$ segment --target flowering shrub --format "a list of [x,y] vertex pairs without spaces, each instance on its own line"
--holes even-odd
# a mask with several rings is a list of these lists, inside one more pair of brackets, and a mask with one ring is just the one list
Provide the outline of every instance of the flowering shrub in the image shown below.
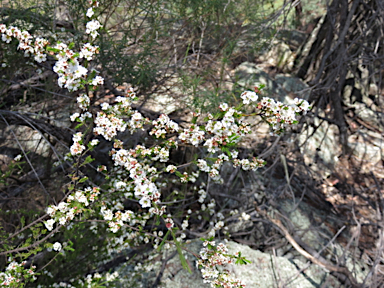
[[36,278],[35,272],[36,266],[32,266],[28,268],[25,268],[26,261],[19,263],[12,261],[12,257],[7,260],[11,263],[7,266],[4,272],[0,272],[0,282],[2,287],[24,287],[25,283],[22,282],[34,281]]
[[[46,61],[47,57],[54,57],[56,61],[52,69],[58,76],[58,86],[73,92],[78,91],[77,102],[80,111],[73,114],[69,120],[78,123],[66,160],[71,162],[74,169],[70,177],[72,181],[64,198],[58,203],[47,206],[46,215],[34,223],[34,242],[5,251],[9,254],[29,251],[18,258],[28,258],[45,248],[56,251],[56,257],[72,250],[68,243],[49,243],[51,237],[65,228],[69,229],[77,222],[92,223],[91,229],[94,234],[102,233],[102,225],[106,225],[107,231],[116,236],[108,238],[108,249],[117,250],[149,243],[156,249],[176,246],[183,264],[182,243],[186,242],[186,233],[192,211],[188,210],[182,223],[177,223],[170,207],[177,199],[164,200],[162,193],[164,180],[171,179],[175,183],[195,183],[199,178],[223,184],[220,172],[225,163],[242,169],[255,171],[267,163],[256,157],[240,159],[236,146],[242,138],[251,132],[251,126],[246,119],[250,117],[260,117],[270,125],[274,134],[281,134],[288,125],[297,124],[296,116],[305,113],[310,107],[305,100],[295,99],[295,105],[287,105],[267,97],[259,98],[258,92],[246,91],[241,94],[242,103],[236,108],[223,103],[219,106],[220,113],[203,115],[195,113],[190,124],[180,125],[164,114],[151,121],[131,106],[137,98],[133,88],[128,90],[125,97],[117,96],[114,103],[101,103],[100,108],[94,107],[92,96],[104,81],[95,69],[90,68],[90,62],[100,49],[92,44],[103,26],[94,18],[94,11],[98,6],[98,1],[92,0],[86,14],[90,20],[86,25],[85,33],[90,35],[90,42],[80,45],[80,51],[74,50],[74,43],[52,43],[40,37],[34,37],[27,32],[1,24],[2,41],[9,43],[15,39],[19,42],[18,49],[24,51],[24,55],[40,63]],[[217,244],[212,240],[225,226],[225,218],[222,214],[217,216],[205,236],[210,239],[205,241],[196,264],[201,271],[205,282],[210,283],[212,287],[244,287],[240,280],[233,278],[222,266],[233,263],[247,264],[247,260],[240,255],[229,255],[224,243]],[[113,141],[113,148],[109,151],[113,164],[111,168],[101,164],[96,170],[106,178],[101,187],[92,183],[82,168],[94,161],[89,153],[96,149],[103,137],[107,141]],[[0,275],[4,286],[34,280],[34,266],[27,270],[15,262],[11,262],[5,272]],[[207,155],[179,165],[170,161],[171,154],[181,146],[205,147]],[[95,272],[84,279],[55,284],[51,287],[72,287],[101,285],[116,278],[117,273],[101,275]],[[152,143],[127,147],[121,140],[117,139],[118,133],[128,130],[132,134],[142,129],[152,138]],[[215,214],[215,199],[207,203],[207,192],[202,181],[198,190],[200,207],[211,215]],[[136,204],[135,209],[127,209],[123,203],[128,200]],[[148,225],[156,226],[153,232],[145,230]],[[253,109],[251,113],[244,112]],[[208,174],[202,177],[200,173]]]

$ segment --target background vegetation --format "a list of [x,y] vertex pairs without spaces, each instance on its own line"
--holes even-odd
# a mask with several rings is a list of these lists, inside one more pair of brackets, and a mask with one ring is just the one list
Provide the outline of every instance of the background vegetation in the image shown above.
[[[254,63],[272,77],[282,74],[299,79],[308,85],[309,99],[315,106],[309,117],[289,133],[277,138],[266,133],[255,133],[241,149],[243,154],[264,155],[269,164],[262,177],[263,196],[257,200],[259,207],[269,207],[284,214],[278,202],[285,197],[296,198],[336,217],[332,229],[336,232],[343,227],[344,238],[343,249],[350,252],[354,261],[364,257],[370,271],[360,287],[379,287],[383,285],[382,267],[384,203],[383,194],[383,119],[383,4],[380,0],[237,1],[225,0],[130,1],[100,0],[99,18],[103,26],[98,42],[100,53],[93,65],[105,79],[105,85],[94,96],[95,105],[121,94],[129,87],[134,87],[139,97],[134,107],[151,119],[164,112],[180,123],[188,119],[189,111],[214,112],[220,102],[237,105],[241,91],[254,87],[239,83],[238,68],[244,62]],[[31,63],[17,49],[17,43],[7,44],[0,42],[0,169],[0,253],[21,245],[33,231],[9,238],[13,234],[45,214],[45,206],[61,200],[71,182],[66,176],[72,170],[62,159],[71,144],[74,125],[68,118],[75,110],[74,100],[77,96],[57,87],[55,75],[52,71],[53,58],[41,64]],[[0,1],[0,23],[14,25],[53,40],[59,39],[81,43],[85,40],[86,7],[84,1],[15,1]],[[111,246],[108,234],[96,238],[89,228],[91,223],[76,224],[56,237],[76,250],[55,258],[55,264],[42,271],[54,277],[38,277],[38,284],[48,284],[85,276],[89,273],[110,271],[125,260],[115,251],[111,254],[106,247]],[[266,234],[256,237],[252,232],[254,227],[248,227],[231,238],[265,252],[277,245],[285,245],[273,220],[259,211]],[[108,164],[108,147],[105,143],[93,154],[97,162],[87,167],[92,182],[103,186],[103,181],[94,170],[96,164]],[[238,172],[224,184],[225,195],[231,199],[247,185],[240,180],[254,176]],[[167,181],[164,195],[170,199],[198,198],[197,192],[190,193],[190,186],[178,187]],[[357,143],[369,143],[378,148],[379,158],[357,157]],[[292,62],[269,62],[269,58],[280,58],[282,53],[270,53],[277,43],[286,45]],[[325,162],[323,156],[329,149],[325,143],[332,138],[336,139],[337,162]],[[357,285],[352,270],[331,271],[347,286]],[[54,252],[36,251],[37,255],[29,259],[43,268]],[[200,228],[198,219],[188,238],[193,239],[210,224],[208,211]],[[180,154],[172,156],[175,163],[203,150],[186,147]],[[343,266],[344,255],[327,257],[326,268]],[[142,245],[129,252],[132,260],[139,259],[150,249],[148,245]],[[213,186],[211,197],[222,206],[229,205],[219,193],[223,188]],[[145,141],[139,134],[124,138],[127,146]],[[317,144],[308,148],[316,132],[323,129],[323,122],[328,125]],[[229,210],[249,211],[255,207],[244,207],[241,197]],[[4,267],[7,257],[5,252],[0,259],[0,268]],[[24,155],[21,163],[12,160],[18,154]],[[300,243],[310,251],[312,243]],[[291,228],[290,232],[297,237],[298,229]],[[254,131],[263,131],[255,122]],[[276,179],[285,180],[276,187]],[[187,207],[175,205],[175,211]],[[313,150],[305,157],[306,149]],[[197,187],[207,179],[200,179]],[[192,211],[199,209],[190,204]],[[372,151],[366,148],[364,155]]]

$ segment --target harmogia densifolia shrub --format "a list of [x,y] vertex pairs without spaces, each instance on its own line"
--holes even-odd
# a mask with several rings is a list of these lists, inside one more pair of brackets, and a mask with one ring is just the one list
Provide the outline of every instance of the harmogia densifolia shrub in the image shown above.
[[[251,125],[245,120],[250,117],[260,117],[270,125],[274,134],[281,134],[287,126],[297,123],[296,116],[305,113],[310,108],[307,100],[295,99],[295,105],[286,105],[267,97],[259,97],[259,90],[242,92],[241,96],[242,102],[236,108],[223,103],[219,106],[220,112],[215,115],[195,113],[190,123],[178,124],[164,113],[154,120],[149,120],[131,106],[137,98],[133,88],[128,89],[124,96],[115,97],[113,102],[105,102],[97,107],[93,99],[104,79],[92,65],[92,60],[100,50],[93,43],[103,25],[93,16],[99,2],[92,0],[85,16],[88,20],[85,33],[89,35],[89,42],[80,45],[80,51],[74,48],[80,44],[58,42],[50,43],[45,38],[32,36],[26,31],[0,24],[1,39],[5,42],[18,41],[18,51],[40,63],[46,61],[48,56],[55,59],[53,70],[58,76],[58,85],[77,95],[78,112],[69,117],[77,126],[69,152],[59,164],[64,161],[72,164],[71,183],[66,189],[66,195],[61,201],[46,208],[46,214],[7,238],[5,242],[27,231],[32,235],[20,244],[4,246],[0,254],[8,256],[7,268],[0,274],[0,282],[4,286],[19,287],[40,277],[49,277],[49,265],[59,257],[69,257],[73,250],[71,241],[59,242],[59,236],[67,231],[83,234],[86,226],[95,236],[103,237],[105,246],[104,253],[109,254],[125,249],[147,244],[158,251],[176,247],[184,268],[189,269],[184,256],[184,244],[196,234],[191,233],[189,220],[193,214],[198,215],[200,209],[210,214],[212,219],[210,227],[202,236],[203,246],[197,258],[196,265],[201,271],[205,282],[210,283],[212,287],[244,287],[240,279],[234,279],[224,267],[229,263],[248,264],[247,260],[240,253],[230,255],[224,241],[215,241],[215,237],[224,231],[227,216],[215,210],[215,200],[208,197],[206,182],[224,183],[220,173],[222,166],[226,163],[244,170],[256,170],[265,165],[265,161],[256,157],[240,159],[237,145],[243,137],[251,132]],[[116,279],[117,273],[99,273],[94,271],[82,278],[76,277],[65,282],[52,284],[52,287],[100,287]],[[163,195],[168,186],[188,185],[195,182],[199,187],[192,191],[195,209],[176,210],[175,204],[186,199],[175,193]],[[87,175],[85,167],[93,165],[92,151],[97,153],[101,141],[114,143],[109,153],[113,165],[101,164],[96,168],[98,176]],[[205,153],[198,153],[186,163],[177,163],[171,159],[174,152],[185,146],[203,148]],[[146,142],[129,147],[117,137],[126,130],[133,134],[144,130]],[[53,252],[51,260],[43,268],[34,266],[34,256],[47,250]],[[95,179],[103,175],[101,185],[94,185]],[[79,227],[79,222],[90,225]],[[20,161],[21,156],[14,161]]]

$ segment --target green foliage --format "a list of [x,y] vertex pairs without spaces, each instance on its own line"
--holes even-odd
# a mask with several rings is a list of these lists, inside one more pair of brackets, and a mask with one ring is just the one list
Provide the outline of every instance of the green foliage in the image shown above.
[[[266,16],[264,7],[266,3],[243,0],[237,2],[224,0],[132,1],[105,0],[100,3],[99,15],[104,27],[96,43],[101,48],[98,57],[88,68],[100,70],[106,82],[106,90],[125,82],[140,89],[143,95],[165,82],[170,74],[176,74],[179,88],[191,97],[184,100],[189,106],[205,112],[217,112],[215,118],[223,118],[224,112],[213,111],[221,102],[238,103],[239,88],[234,79],[228,87],[228,71],[235,67],[239,61],[253,60],[255,54],[272,34],[263,34],[262,24]],[[114,247],[110,243],[117,234],[106,232],[102,235],[93,232],[90,226],[107,231],[104,224],[85,222],[92,209],[82,207],[82,217],[51,237],[44,247],[51,249],[55,240],[63,244],[63,252],[47,251],[48,256],[41,261],[40,267],[50,264],[45,260],[51,257],[55,265],[48,266],[52,278],[42,276],[38,284],[48,285],[60,280],[66,281],[72,278],[79,278],[96,269],[105,260],[110,258],[105,246]],[[56,1],[26,1],[17,0],[6,3],[10,7],[1,11],[0,21],[8,25],[15,25],[55,41],[55,37],[78,49],[77,44],[87,42],[90,36],[83,32],[86,21],[86,2],[74,0],[60,2],[59,8]],[[87,184],[91,179],[81,173],[96,159],[88,156],[76,165],[77,172],[65,171],[72,182],[65,185],[66,189],[55,188],[60,196],[44,195],[38,208],[30,209],[19,208],[9,212],[1,211],[2,220],[13,225],[0,233],[0,238],[6,240],[2,245],[4,251],[32,245],[50,233],[42,223],[33,223],[37,218],[45,213],[46,203],[65,198],[72,192],[76,191],[82,183]],[[62,94],[64,89],[52,88],[56,80],[51,76],[42,80],[43,88],[31,85],[26,87],[26,93],[22,94],[18,91],[7,94],[0,105],[10,110],[32,104],[43,103],[33,111],[36,118],[44,111],[51,112],[47,107],[56,94],[72,101],[73,95]],[[37,69],[52,70],[53,58],[40,66],[27,61],[17,50],[17,43],[5,44],[0,42],[0,56],[7,69],[0,68],[1,83],[19,82],[35,75]],[[24,162],[11,163],[7,171],[1,172],[0,183],[6,187],[16,170],[26,174]],[[171,232],[183,267],[190,272],[190,268],[182,252],[182,247],[173,232],[169,230],[158,246],[163,248]],[[175,192],[165,193],[164,201],[186,199],[189,187],[184,185],[179,196]],[[39,246],[17,255],[22,260],[42,252],[43,247]],[[108,195],[109,205],[121,205],[119,196]],[[235,143],[229,143],[221,149],[230,156],[230,149]],[[57,19],[60,8],[64,11],[68,20]],[[188,179],[189,170],[183,174],[176,170],[175,176]],[[239,254],[236,263],[245,264],[250,262]],[[81,123],[73,128],[92,129]],[[138,233],[146,234],[146,227],[140,226]],[[13,232],[25,228],[20,235],[11,236]],[[172,213],[178,217],[183,217],[183,210]],[[101,187],[112,188],[100,179]],[[57,49],[50,47],[48,51],[58,53]],[[103,90],[93,98],[108,93]],[[230,138],[231,142],[236,142],[238,135]],[[206,55],[215,55],[213,61]],[[210,216],[206,212],[205,219],[209,220]],[[196,124],[197,116],[191,121]],[[129,247],[131,240],[125,240]],[[72,201],[80,207],[81,203]]]

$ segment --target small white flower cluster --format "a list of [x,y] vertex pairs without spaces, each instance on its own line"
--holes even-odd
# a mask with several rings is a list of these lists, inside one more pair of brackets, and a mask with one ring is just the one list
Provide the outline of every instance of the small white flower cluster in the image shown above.
[[94,46],[89,43],[84,43],[80,51],[80,58],[83,58],[89,61],[93,59],[93,55],[98,53],[99,52],[99,48],[98,46]]
[[183,222],[181,226],[182,228],[182,230],[186,230],[189,225],[188,221],[188,217],[187,219],[183,220]]
[[111,232],[116,233],[124,224],[124,222],[128,223],[132,225],[135,224],[136,221],[134,212],[130,210],[127,210],[123,213],[120,211],[115,212],[113,215],[113,211],[105,206],[102,206],[100,212],[103,217],[104,220],[108,221],[108,225]]
[[243,219],[243,220],[247,221],[252,217],[250,215],[244,212],[243,211],[240,218],[239,216],[239,219]]
[[297,113],[303,112],[304,116],[307,112],[307,111],[311,109],[310,105],[309,105],[308,101],[302,99],[296,98],[295,97],[294,102],[296,106],[295,109]]
[[205,190],[204,189],[200,189],[199,191],[198,189],[198,194],[200,195],[198,199],[198,202],[203,203],[204,203],[205,199],[207,196],[207,194]]
[[[198,159],[197,161],[197,165],[200,170],[204,172],[207,172],[213,181],[217,183],[221,183],[224,181],[223,180],[220,175],[220,169],[224,161],[229,161],[229,157],[224,154],[220,154],[217,158],[214,164],[210,165],[208,165],[206,161],[203,159]],[[237,157],[238,152],[234,151],[230,152],[232,159],[238,158]]]
[[67,89],[70,91],[76,91],[80,89],[83,85],[82,81],[83,77],[87,76],[88,70],[84,66],[80,65],[78,58],[79,56],[64,43],[58,43],[53,47],[57,53],[56,57],[58,58],[53,68],[53,71],[58,74],[58,85]]
[[162,147],[156,146],[151,149],[153,155],[151,159],[154,161],[167,162],[169,159],[169,149],[166,147],[160,148]]
[[[225,227],[225,223],[221,220],[219,221],[213,225],[214,222],[210,222],[210,225],[213,226],[208,233],[208,237],[215,237],[216,232],[222,230],[224,228],[226,231],[227,227]],[[213,215],[214,213],[213,207],[212,206],[216,204],[213,202],[212,202],[208,204],[208,208],[210,208],[211,209],[210,214]],[[211,207],[209,207],[210,205],[211,203]]]
[[179,139],[184,143],[189,143],[197,147],[205,138],[205,134],[203,130],[201,130],[199,126],[195,125],[191,125],[191,127],[187,129],[183,129],[185,130],[181,133],[180,132]]
[[106,276],[105,277],[107,282],[114,281],[119,275],[120,274],[116,271],[112,273],[106,273]]
[[163,231],[159,230],[161,231],[156,232],[158,231],[154,231],[153,233],[155,236],[153,248],[156,249],[157,249],[160,242],[161,242],[161,238],[157,238],[160,237],[164,236],[164,235]]
[[245,287],[245,285],[241,283],[241,281],[230,275],[228,271],[224,269],[219,269],[218,267],[233,263],[233,258],[228,256],[228,250],[225,244],[220,243],[216,246],[215,241],[205,241],[203,244],[204,247],[201,249],[200,254],[201,259],[196,262],[196,266],[200,269],[205,283],[210,283],[210,287],[226,287],[230,288],[239,287]]
[[77,102],[80,109],[84,110],[88,110],[88,108],[90,104],[90,98],[85,94],[83,94],[77,97]]
[[236,167],[240,167],[240,165],[242,169],[246,171],[246,170],[250,170],[255,171],[259,168],[264,167],[266,163],[267,162],[262,159],[259,159],[255,157],[253,157],[252,161],[250,161],[247,159],[241,159],[243,160],[235,159],[233,161],[233,166]]
[[210,172],[210,168],[207,163],[206,160],[202,159],[198,159],[197,162],[198,162],[197,165],[200,170],[204,172]]
[[[100,284],[100,282],[103,282],[103,284],[106,284],[106,282],[110,282],[115,280],[118,276],[118,272],[115,272],[111,274],[107,272],[104,276],[96,272],[92,275],[93,274],[89,274],[83,279],[72,279],[69,281],[70,283],[63,282],[55,283],[49,286],[49,287],[54,288],[67,288],[86,287],[88,288],[93,287],[98,287]],[[37,288],[45,288],[48,286],[44,286],[38,285]],[[101,281],[100,281],[103,277],[103,281]]]
[[170,173],[174,173],[177,169],[178,168],[174,165],[168,165],[165,169],[166,172]]
[[[94,122],[96,125],[93,132],[97,135],[101,135],[107,140],[111,141],[113,137],[117,136],[117,132],[123,132],[128,128],[132,134],[138,129],[143,129],[144,125],[149,123],[148,119],[143,117],[140,112],[136,111],[132,111],[131,107],[132,101],[136,96],[133,90],[129,90],[127,97],[122,97],[120,96],[116,98],[117,104],[112,106],[107,103],[102,103],[100,108],[104,111],[98,112],[97,116]],[[127,123],[121,119],[124,115],[129,117],[129,121]]]
[[74,142],[70,148],[70,151],[71,155],[75,156],[76,155],[81,155],[83,151],[84,151],[86,147],[83,145],[82,144],[82,138],[83,136],[81,132],[79,132],[73,135],[73,142]]
[[304,114],[311,108],[309,104],[306,100],[296,98],[294,101],[296,105],[287,105],[268,97],[263,97],[257,105],[257,108],[261,110],[261,115],[265,117],[267,122],[271,125],[272,129],[277,132],[277,134],[282,132],[287,126],[297,123],[296,114],[302,112]]
[[49,42],[45,38],[38,37],[34,40],[28,31],[22,31],[16,27],[12,26],[8,27],[4,24],[0,24],[0,33],[2,33],[2,42],[10,43],[14,37],[19,41],[18,49],[23,50],[25,58],[31,56],[29,55],[34,55],[34,59],[39,63],[46,61],[45,49]]
[[[89,43],[84,44],[79,53],[76,53],[63,43],[58,43],[50,49],[49,53],[53,55],[56,53],[57,61],[52,70],[59,75],[58,82],[58,86],[66,88],[70,91],[76,91],[82,87],[82,80],[87,75],[88,71],[84,66],[80,65],[79,60],[83,58],[91,60],[94,54],[98,53],[99,47],[93,46]],[[34,38],[26,31],[22,31],[16,27],[12,26],[8,28],[5,24],[0,24],[0,33],[2,33],[2,41],[9,43],[15,37],[19,42],[18,49],[23,50],[24,52],[24,56],[29,57],[30,55],[34,55],[34,60],[40,63],[46,61],[46,50],[49,43],[46,39],[39,37]],[[94,37],[98,35],[97,31],[101,26],[97,20],[92,20],[87,23],[87,33],[92,35]],[[90,79],[89,82],[94,85],[103,83],[103,78],[97,75],[94,79]]]
[[103,112],[98,112],[96,118],[94,122],[96,126],[93,131],[95,135],[101,135],[107,140],[111,141],[113,137],[115,137],[116,136],[118,131],[122,132],[126,130],[127,125],[122,119],[112,114],[107,114]]
[[[96,31],[102,27],[99,21],[94,19],[94,20],[89,21],[86,25],[86,33],[91,35],[94,39],[95,38],[100,34]],[[89,13],[88,13],[89,15],[91,14]]]
[[180,129],[179,128],[178,124],[171,120],[170,119],[167,115],[163,114],[161,114],[158,119],[153,121],[152,123],[154,127],[153,128],[150,132],[149,134],[151,135],[155,135],[156,138],[165,138],[166,134],[176,132]]
[[61,225],[65,225],[74,219],[75,215],[82,213],[83,209],[82,206],[85,207],[89,206],[89,202],[95,202],[96,198],[100,193],[100,189],[97,187],[88,187],[83,190],[78,190],[74,193],[68,196],[67,202],[60,202],[57,206],[53,205],[47,207],[47,214],[52,218],[44,222],[46,227],[50,232],[53,228],[53,225],[57,222]]
[[166,228],[170,230],[170,229],[174,227],[174,222],[171,217],[171,215],[166,215],[169,216],[165,219],[164,219],[166,226]]
[[92,118],[92,114],[91,113],[87,111],[87,112],[81,114],[76,112],[77,113],[75,113],[70,116],[70,120],[73,122],[77,120],[81,121],[82,122],[86,120],[87,119]]
[[146,124],[147,120],[147,119],[143,117],[141,113],[135,110],[131,116],[129,123],[128,121],[128,126],[130,131],[132,134],[134,133],[136,129],[140,129],[144,130],[144,124]]
[[256,102],[258,100],[258,96],[255,92],[251,91],[246,91],[242,93],[240,97],[243,99],[243,104],[247,105],[248,104],[251,102]]
[[217,151],[220,146],[225,146],[229,144],[233,144],[239,142],[242,136],[247,135],[250,131],[250,124],[243,121],[239,118],[241,113],[233,108],[229,108],[228,110],[224,111],[225,113],[222,120],[218,120],[214,121],[213,120],[209,120],[205,128],[206,130],[212,137],[205,142],[204,146],[208,146],[208,151],[213,153]]
[[[210,203],[208,203],[207,208],[210,214],[210,215],[214,215],[215,214],[215,210],[214,210],[216,206],[215,198],[214,200],[213,197],[210,201]],[[221,224],[219,229],[221,229],[223,226],[221,226]],[[221,222],[223,221],[218,221]]]
[[[86,33],[89,34],[95,39],[95,38],[100,34],[96,31],[102,27],[98,20],[90,20],[86,25]],[[86,16],[91,19],[94,14],[94,8],[98,7],[99,6],[99,2],[97,1],[90,1],[91,5],[92,5],[91,7],[87,9]]]
[[168,159],[169,151],[164,148],[155,147],[146,150],[144,146],[139,145],[129,151],[124,149],[112,150],[112,159],[115,163],[116,166],[123,166],[129,173],[129,177],[131,178],[135,197],[139,200],[140,205],[144,208],[152,207],[151,202],[158,203],[161,196],[156,184],[151,181],[151,176],[157,173],[157,168],[142,164],[133,156],[140,156],[138,155],[146,156],[153,155],[152,160],[156,160],[159,156],[160,161]]
[[21,285],[21,281],[26,279],[27,278],[31,278],[34,280],[37,278],[34,276],[35,272],[36,266],[32,266],[28,269],[24,269],[24,265],[26,264],[26,260],[20,263],[18,263],[9,258],[10,264],[6,267],[5,272],[0,272],[0,286],[3,287],[9,286],[14,287],[19,287],[19,285]]

